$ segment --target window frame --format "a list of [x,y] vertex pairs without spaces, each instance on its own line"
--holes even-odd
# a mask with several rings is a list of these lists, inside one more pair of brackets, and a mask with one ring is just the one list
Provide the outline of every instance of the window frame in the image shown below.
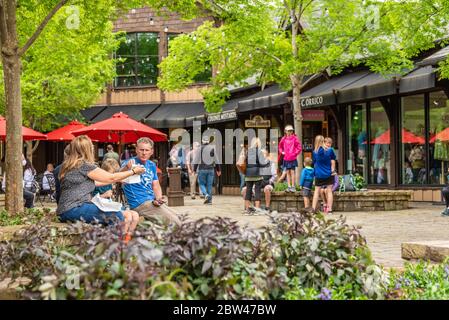
[[[139,32],[127,32],[125,36],[134,35],[134,42],[133,55],[129,57],[133,59],[133,68],[134,75],[128,78],[134,78],[134,85],[118,85],[119,78],[127,78],[127,76],[118,74],[117,70],[123,63],[116,63],[116,76],[114,77],[113,88],[118,90],[123,89],[134,89],[149,88],[153,88],[157,86],[157,79],[159,75],[159,70],[158,66],[161,60],[159,52],[160,52],[159,48],[160,44],[157,40],[159,37],[159,32],[149,31]],[[157,58],[157,63],[154,67],[156,68],[156,76],[154,79],[154,83],[150,84],[138,84],[140,76],[138,72],[139,58],[151,58]],[[138,55],[138,50],[139,34],[150,34],[154,35],[157,47],[157,55],[150,54],[146,55]],[[123,56],[118,54],[119,48],[114,53],[114,58],[116,59]],[[147,78],[152,79],[152,75]]]

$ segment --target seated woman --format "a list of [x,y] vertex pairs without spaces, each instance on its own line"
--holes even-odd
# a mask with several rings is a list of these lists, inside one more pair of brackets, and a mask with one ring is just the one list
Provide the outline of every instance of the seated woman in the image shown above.
[[145,170],[139,167],[131,168],[130,165],[126,171],[114,173],[110,173],[96,166],[94,159],[93,146],[91,140],[86,136],[82,135],[75,138],[70,144],[70,148],[68,154],[63,163],[59,175],[61,193],[57,209],[57,213],[61,222],[82,220],[88,223],[98,222],[107,225],[114,223],[118,220],[123,222],[121,224],[125,242],[128,242],[135,228],[133,221],[137,213],[130,210],[126,210],[114,212],[108,212],[102,211],[91,201],[96,182],[107,184],[115,183],[136,174],[142,174]]

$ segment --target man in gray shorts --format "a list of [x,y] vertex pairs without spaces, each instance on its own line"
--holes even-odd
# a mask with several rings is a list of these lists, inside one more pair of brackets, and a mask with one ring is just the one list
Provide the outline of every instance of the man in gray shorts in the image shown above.
[[176,212],[165,204],[162,195],[162,190],[158,178],[155,163],[149,160],[154,151],[154,144],[152,140],[148,138],[140,138],[137,142],[137,149],[136,147],[137,156],[129,159],[122,163],[122,170],[126,170],[127,163],[131,161],[136,165],[143,166],[146,170],[140,177],[140,182],[136,183],[125,183],[123,187],[124,192],[131,209],[137,211],[142,216],[146,218],[161,218],[166,223],[175,223],[179,226],[181,223]]

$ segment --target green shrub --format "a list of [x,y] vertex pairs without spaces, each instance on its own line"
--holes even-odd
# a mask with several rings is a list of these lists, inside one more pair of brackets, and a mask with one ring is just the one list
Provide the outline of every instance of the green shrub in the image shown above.
[[0,226],[25,225],[29,225],[34,224],[38,222],[47,217],[51,218],[51,222],[57,222],[57,217],[55,213],[50,211],[47,207],[42,210],[36,209],[32,209],[25,209],[25,211],[14,215],[9,214],[5,209],[0,211]]
[[387,298],[392,299],[423,300],[432,299],[442,299],[446,300],[449,299],[449,261],[447,260],[443,263],[437,265],[422,261],[416,264],[407,263],[403,272],[392,271],[390,277],[389,285],[387,293]]
[[240,227],[237,222],[226,218],[205,218],[192,221],[182,216],[182,226],[163,227],[149,222],[140,223],[133,239],[125,246],[121,240],[121,234],[117,228],[79,223],[67,225],[63,230],[50,227],[48,220],[44,220],[23,230],[12,241],[0,244],[0,279],[9,276],[30,278],[30,283],[22,288],[22,297],[52,299],[286,299],[341,299],[380,298],[384,296],[383,285],[385,280],[383,271],[373,263],[365,241],[357,230],[346,225],[344,219],[327,220],[321,215],[312,215],[304,213],[294,213],[287,215],[272,216],[272,223],[257,232],[247,227]]
[[352,297],[365,295],[371,298],[380,298],[383,294],[383,289],[385,280],[385,274],[373,261],[365,240],[361,235],[358,229],[348,226],[342,216],[336,219],[325,219],[322,214],[295,213],[287,215],[277,215],[272,217],[273,227],[268,227],[261,235],[265,238],[262,242],[271,248],[262,251],[258,258],[267,260],[272,259],[276,265],[277,273],[284,278],[278,281],[284,285],[283,291],[288,293],[291,289],[291,279],[295,279],[298,284],[292,287],[312,288],[320,291],[331,283],[337,287],[352,285]]

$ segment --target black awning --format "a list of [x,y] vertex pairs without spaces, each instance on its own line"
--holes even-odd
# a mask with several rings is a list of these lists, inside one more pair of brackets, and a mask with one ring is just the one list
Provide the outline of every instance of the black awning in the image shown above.
[[137,121],[141,121],[144,119],[156,110],[160,104],[148,104],[144,105],[119,105],[109,106],[105,108],[102,112],[98,114],[90,120],[94,123],[110,118],[116,113],[122,112],[126,114],[131,118]]
[[94,118],[100,113],[108,107],[106,106],[94,106],[87,109],[83,110],[80,111],[81,115],[88,121],[90,121]]
[[196,102],[194,103],[181,103],[163,104],[158,107],[150,116],[145,119],[145,123],[152,127],[157,128],[178,128],[189,127],[193,126],[193,121],[201,121],[201,124],[205,124],[205,115],[204,104],[201,102]]
[[210,124],[223,122],[232,121],[237,119],[237,115],[236,111],[238,104],[239,100],[240,101],[247,98],[243,98],[239,97],[241,98],[236,98],[228,100],[222,107],[222,111],[221,112],[213,113],[208,113],[207,116],[207,123]]
[[301,105],[303,109],[318,107],[328,106],[336,104],[336,92],[337,92],[368,75],[370,71],[359,71],[357,72],[350,73],[343,75],[334,77],[306,91],[302,94],[303,98],[301,98]]
[[399,92],[402,93],[408,93],[416,91],[424,90],[432,88],[436,86],[436,75],[435,73],[436,69],[430,65],[421,67],[413,71],[407,75],[403,77],[400,81]]
[[237,111],[240,112],[246,112],[255,110],[260,109],[274,107],[288,103],[288,99],[289,94],[287,91],[283,90],[277,85],[273,85],[244,99],[238,102]]
[[394,77],[387,78],[379,74],[373,73],[366,74],[367,75],[337,91],[337,103],[344,103],[353,102],[361,100],[377,98],[379,97],[393,95],[397,93],[398,78]]
[[441,61],[445,60],[449,55],[449,46],[446,46],[428,57],[418,62],[417,65],[420,66],[436,65]]

